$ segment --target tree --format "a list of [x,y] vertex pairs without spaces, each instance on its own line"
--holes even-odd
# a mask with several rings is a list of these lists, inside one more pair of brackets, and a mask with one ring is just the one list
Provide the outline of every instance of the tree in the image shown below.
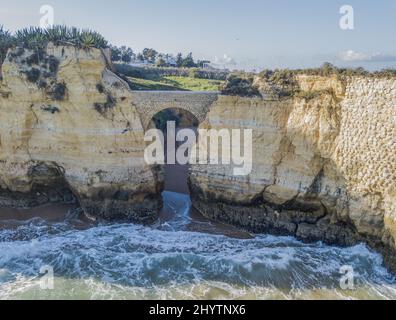
[[185,59],[183,59],[183,61],[182,66],[188,68],[190,68],[197,67],[197,66],[194,61],[192,54],[193,53],[189,53]]
[[145,60],[149,61],[150,63],[154,63],[158,54],[159,53],[155,50],[151,48],[145,48],[142,53],[143,56]]
[[181,68],[183,64],[183,58],[182,53],[178,53],[176,59],[176,63],[178,68]]
[[329,76],[329,75],[333,74],[336,69],[335,66],[328,62],[325,62],[322,66],[322,72],[324,76]]
[[133,50],[131,48],[123,46],[122,48],[121,46],[121,60],[125,63],[130,63],[132,60],[133,54]]
[[137,56],[137,60],[141,61],[142,63],[144,61],[144,57],[140,52]]
[[161,56],[157,59],[156,64],[156,66],[159,67],[166,67],[167,65],[167,64],[163,57]]
[[111,49],[111,57],[112,61],[117,62],[121,60],[121,56],[122,54],[120,49],[115,46],[112,46]]
[[125,63],[130,63],[134,54],[132,49],[129,47],[123,46],[119,47],[113,46],[111,48],[111,55],[112,61],[118,62],[121,61]]

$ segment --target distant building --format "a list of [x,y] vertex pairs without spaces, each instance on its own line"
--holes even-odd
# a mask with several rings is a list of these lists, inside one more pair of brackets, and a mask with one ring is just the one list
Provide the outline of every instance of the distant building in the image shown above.
[[136,67],[142,67],[146,66],[151,65],[147,60],[142,60],[144,61],[137,59],[135,59],[131,61],[130,65]]
[[176,67],[177,66],[177,62],[175,57],[171,55],[166,55],[166,60],[165,58],[166,63],[170,66]]

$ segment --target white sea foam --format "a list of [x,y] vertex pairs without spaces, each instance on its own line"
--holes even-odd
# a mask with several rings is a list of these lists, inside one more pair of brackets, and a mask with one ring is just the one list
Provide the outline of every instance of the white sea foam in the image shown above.
[[[320,243],[304,244],[290,237],[257,236],[246,240],[230,238],[225,236],[184,231],[183,227],[190,220],[184,205],[176,217],[156,228],[127,224],[103,225],[84,230],[75,230],[66,223],[52,225],[36,219],[13,229],[0,231],[0,299],[29,298],[125,299],[192,298],[236,299],[253,298],[339,298],[396,298],[396,280],[382,266],[382,257],[362,245],[346,248],[331,247]],[[339,289],[340,267],[351,264],[355,270],[357,290],[350,292]],[[38,287],[39,271],[43,265],[53,266],[55,275],[55,290],[43,291]],[[184,199],[170,194],[168,200],[177,202]],[[174,208],[180,208],[180,203]]]

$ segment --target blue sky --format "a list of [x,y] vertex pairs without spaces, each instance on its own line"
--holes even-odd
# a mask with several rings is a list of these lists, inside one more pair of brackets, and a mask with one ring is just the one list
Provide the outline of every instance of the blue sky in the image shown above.
[[[253,69],[283,67],[295,68],[317,66],[327,61],[343,66],[363,66],[370,70],[388,67],[396,68],[396,1],[392,0],[239,0],[202,0],[198,1],[184,0],[115,0],[111,1],[91,0],[54,0],[50,1],[30,0],[0,0],[0,23],[12,30],[32,25],[38,26],[40,18],[39,10],[42,5],[49,4],[55,8],[55,23],[91,28],[100,32],[113,44],[131,46],[136,52],[146,47],[152,47],[164,53],[193,52],[196,58],[216,59],[220,64],[231,65],[240,68]],[[355,29],[346,31],[339,27],[340,7],[346,4],[354,7]]]

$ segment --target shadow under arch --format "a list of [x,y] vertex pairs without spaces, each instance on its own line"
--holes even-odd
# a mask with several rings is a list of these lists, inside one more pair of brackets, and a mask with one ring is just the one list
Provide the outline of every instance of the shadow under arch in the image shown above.
[[[196,138],[198,135],[198,129],[200,122],[198,118],[192,113],[186,110],[179,108],[167,108],[155,114],[149,124],[147,130],[154,129],[160,130],[164,135],[165,140],[164,141],[165,159],[168,159],[167,148],[167,124],[170,122],[174,122],[176,126],[176,131],[184,129],[192,129],[196,134]],[[190,195],[190,191],[188,186],[189,164],[183,165],[177,163],[175,164],[156,165],[153,169],[157,172],[156,176],[163,178],[164,191]],[[177,149],[183,142],[179,142],[175,141],[176,148],[175,153]]]

